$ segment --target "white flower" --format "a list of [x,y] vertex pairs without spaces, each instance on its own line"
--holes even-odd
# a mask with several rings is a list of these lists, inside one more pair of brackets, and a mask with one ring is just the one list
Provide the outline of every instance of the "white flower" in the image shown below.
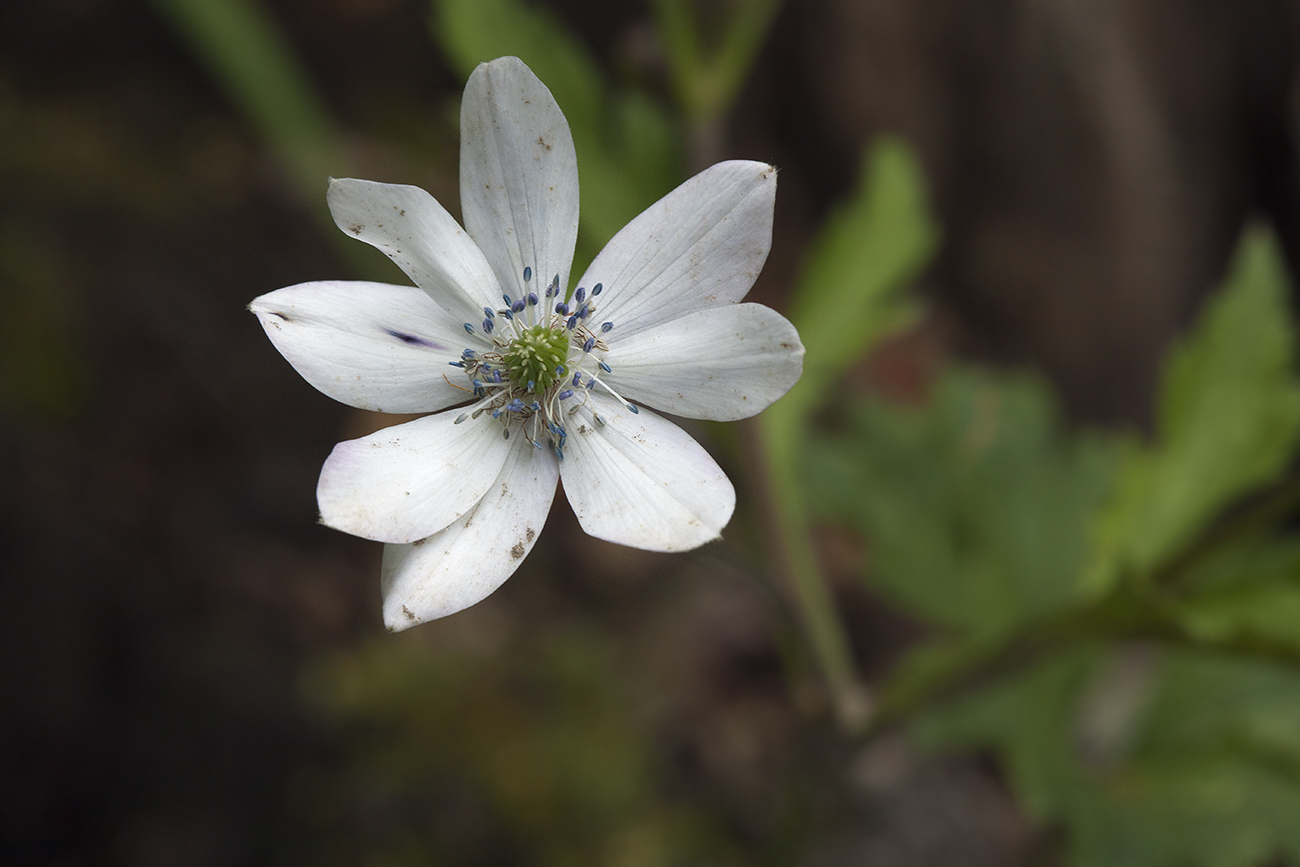
[[384,251],[419,287],[328,281],[295,285],[264,295],[250,305],[277,349],[316,389],[351,406],[379,412],[434,414],[336,446],[323,467],[317,492],[323,523],[386,544],[382,569],[385,623],[393,631],[458,611],[486,597],[511,575],[534,545],[545,521],[560,478],[583,530],[602,539],[653,551],[686,551],[716,538],[733,513],[735,492],[722,470],[686,432],[636,404],[695,419],[734,420],[754,415],[785,393],[801,375],[803,348],[792,324],[767,307],[739,303],[752,286],[769,251],[777,171],[764,163],[723,162],[693,177],[636,218],[606,246],[566,299],[579,212],[575,151],[567,122],[549,91],[518,58],[506,57],[478,66],[467,83],[461,114],[461,192],[464,229],[423,189],[351,179],[331,181],[327,202],[340,229]]

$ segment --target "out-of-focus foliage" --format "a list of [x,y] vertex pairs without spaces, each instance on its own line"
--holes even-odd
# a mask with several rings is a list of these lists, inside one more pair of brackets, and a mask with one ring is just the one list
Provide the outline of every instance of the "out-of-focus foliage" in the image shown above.
[[665,111],[640,90],[609,87],[602,68],[579,41],[542,7],[528,6],[516,0],[433,0],[433,36],[455,69],[466,78],[478,64],[505,55],[519,56],[552,92],[571,126],[578,161],[580,184],[579,240],[573,273],[575,279],[609,238],[681,179],[681,158],[676,131]]
[[975,635],[1003,632],[1022,620],[1079,601],[1078,576],[1088,554],[1088,522],[1108,489],[1113,463],[1110,449],[1097,439],[1067,440],[1045,387],[1037,381],[956,370],[938,383],[927,405],[913,409],[892,407],[879,402],[849,405],[843,432],[817,441],[809,456],[812,486],[822,513],[855,523],[869,533],[872,585],[912,613],[961,633]]
[[[687,116],[698,121],[715,121],[720,118],[745,80],[779,6],[778,0],[746,0],[714,7],[685,0],[655,0],[654,7],[660,36],[670,60],[669,65],[678,100]],[[710,28],[700,19],[702,12],[720,13],[725,20],[720,26]]]
[[1258,229],[1246,233],[1223,291],[1211,302],[1199,326],[1170,356],[1160,397],[1156,443],[1131,451],[1118,483],[1118,494],[1103,515],[1097,557],[1090,580],[1103,589],[1127,573],[1142,577],[1188,542],[1234,498],[1272,479],[1292,459],[1300,421],[1300,384],[1294,376],[1294,333],[1286,303],[1287,285],[1284,266],[1272,236]]
[[807,348],[803,377],[789,394],[760,416],[769,432],[791,424],[801,425],[804,416],[847,366],[863,356],[883,335],[900,329],[915,317],[920,307],[905,291],[929,260],[938,240],[938,229],[930,213],[927,189],[919,163],[907,145],[897,139],[883,138],[874,142],[865,153],[857,185],[850,200],[830,215],[809,250],[788,311]]
[[6,312],[0,319],[0,415],[58,420],[72,413],[86,397],[91,376],[78,352],[75,336],[79,323],[76,289],[60,265],[61,257],[32,232],[17,224],[0,224],[0,307]]
[[[419,857],[412,863],[471,864],[494,852],[492,860],[546,865],[596,864],[633,866],[670,863],[736,863],[725,829],[689,798],[671,795],[656,761],[655,744],[643,738],[644,718],[653,706],[644,693],[645,679],[629,675],[610,636],[595,629],[568,628],[530,637],[518,652],[504,655],[388,638],[319,670],[309,690],[314,700],[357,744],[338,784],[345,790],[322,793],[325,804],[349,804],[361,791],[390,804],[417,803],[451,794],[461,803],[411,815],[392,813],[368,853],[378,863],[404,863],[402,852]],[[430,813],[451,823],[429,821]]]
[[933,746],[992,748],[1001,758],[1024,805],[1046,825],[1061,827],[1075,867],[1195,865],[1245,867],[1279,856],[1300,857],[1300,545],[1272,525],[1294,499],[1269,495],[1211,534],[1206,529],[1241,497],[1269,484],[1293,456],[1300,427],[1300,398],[1280,255],[1270,236],[1254,229],[1245,235],[1228,280],[1187,339],[1173,352],[1162,389],[1158,437],[1149,445],[1065,433],[1042,386],[1004,376],[950,371],[920,409],[842,400],[842,430],[815,439],[809,451],[809,480],[824,518],[857,527],[867,543],[869,584],[939,633],[899,667],[885,692],[885,708],[912,720],[923,741]]
[[1290,859],[1300,858],[1300,671],[1183,650],[1169,651],[1121,646],[1080,648],[1056,656],[1023,675],[923,719],[921,737],[932,745],[996,748],[1024,805],[1042,822],[1064,828],[1073,864],[1085,867],[1248,867],[1285,853]]

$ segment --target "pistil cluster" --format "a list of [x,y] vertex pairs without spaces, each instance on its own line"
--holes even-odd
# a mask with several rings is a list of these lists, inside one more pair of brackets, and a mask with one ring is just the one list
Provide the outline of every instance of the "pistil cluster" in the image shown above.
[[[611,321],[595,326],[596,300],[604,288],[599,282],[589,292],[581,286],[567,299],[562,301],[558,274],[540,297],[532,290],[517,300],[503,294],[503,307],[484,309],[484,318],[480,324],[464,323],[467,334],[481,334],[493,344],[490,350],[467,348],[451,366],[463,369],[476,403],[456,419],[456,424],[488,414],[501,425],[502,436],[507,439],[517,430],[540,450],[544,441],[563,460],[567,433],[564,421],[586,405],[588,392],[598,384],[635,414],[639,409],[619,396],[600,376],[613,372],[604,357],[609,348],[604,338],[615,326]],[[532,281],[532,268],[523,270],[525,291]],[[605,420],[598,414],[593,414],[595,425],[604,427]]]

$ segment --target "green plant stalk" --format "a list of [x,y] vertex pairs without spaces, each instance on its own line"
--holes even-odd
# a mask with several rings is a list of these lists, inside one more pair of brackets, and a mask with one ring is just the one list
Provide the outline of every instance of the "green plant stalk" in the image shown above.
[[869,691],[858,678],[849,639],[831,591],[818,562],[811,539],[809,514],[794,460],[803,431],[788,421],[792,411],[776,409],[788,400],[797,413],[798,397],[792,393],[751,424],[761,465],[767,509],[768,541],[809,641],[815,662],[824,680],[839,724],[849,733],[858,732],[872,715],[872,703]]
[[1167,608],[1164,595],[1125,583],[1092,603],[1034,619],[1013,630],[991,638],[956,642],[937,651],[927,664],[914,666],[878,690],[876,709],[862,732],[867,737],[904,721],[920,711],[1015,674],[1057,652],[1081,643],[1143,640],[1300,668],[1300,643],[1279,641],[1265,636],[1237,633],[1211,637],[1193,633]]

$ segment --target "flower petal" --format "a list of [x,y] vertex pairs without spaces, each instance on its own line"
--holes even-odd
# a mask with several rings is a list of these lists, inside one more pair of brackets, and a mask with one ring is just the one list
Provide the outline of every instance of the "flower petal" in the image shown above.
[[486,416],[455,424],[462,410],[452,410],[382,430],[370,436],[337,444],[325,463],[316,490],[323,523],[335,529],[378,541],[404,543],[423,539],[451,524],[479,501],[498,475],[512,446],[500,436],[502,428]]
[[385,546],[382,570],[383,613],[387,629],[397,631],[465,609],[493,592],[513,574],[531,550],[544,525],[555,494],[559,472],[554,454],[537,450],[522,436],[512,439],[510,452],[496,479],[475,507],[445,528],[427,538],[411,544]]
[[501,294],[489,263],[470,236],[429,193],[415,186],[386,184],[356,179],[331,179],[327,199],[336,224],[345,232],[381,250],[440,305],[447,309],[458,323],[477,323],[483,318],[482,307],[499,305]]
[[605,359],[613,370],[601,378],[628,401],[641,402],[680,416],[728,422],[757,414],[787,392],[801,376],[804,350],[795,327],[777,312],[759,304],[741,304],[702,310],[640,332],[611,345]]
[[[583,409],[566,425],[569,433],[560,470],[565,492],[584,531],[598,538],[647,550],[679,551],[692,549],[717,538],[734,510],[735,491],[724,473],[703,448],[680,428],[645,409],[634,415],[614,399],[592,393]],[[601,415],[603,426],[596,424],[593,413]]]
[[720,162],[682,184],[625,226],[603,249],[578,283],[590,290],[597,283],[603,284],[598,321],[612,321],[625,334],[649,328],[692,311],[736,303],[746,295],[760,272],[770,248],[777,173],[771,165],[748,161]]
[[567,290],[578,226],[578,181],[576,157],[569,126],[548,88],[516,57],[504,57],[478,66],[467,81],[461,112],[461,205],[466,228],[490,261],[504,292],[517,299],[524,294],[523,269],[531,268],[530,288],[541,295],[554,276],[558,275],[561,291]]
[[277,349],[310,384],[333,399],[366,410],[395,413],[432,412],[465,401],[468,393],[452,386],[442,374],[448,371],[448,362],[459,358],[469,336],[422,289],[369,282],[326,281],[294,285],[260,296],[249,305]]

